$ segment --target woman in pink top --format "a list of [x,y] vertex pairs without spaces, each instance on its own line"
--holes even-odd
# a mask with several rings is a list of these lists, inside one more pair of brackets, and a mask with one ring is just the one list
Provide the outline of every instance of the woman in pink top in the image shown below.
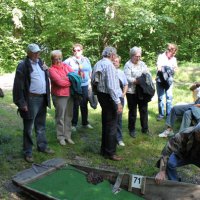
[[49,70],[49,73],[51,81],[51,91],[53,102],[55,109],[56,130],[57,134],[57,138],[60,144],[62,145],[66,145],[66,141],[71,144],[75,144],[74,143],[71,138],[71,122],[73,114],[73,101],[71,96],[70,95],[70,86],[71,84],[67,76],[68,73],[74,71],[71,67],[67,65],[62,62],[62,52],[59,50],[55,50],[51,52],[51,58],[52,64]]

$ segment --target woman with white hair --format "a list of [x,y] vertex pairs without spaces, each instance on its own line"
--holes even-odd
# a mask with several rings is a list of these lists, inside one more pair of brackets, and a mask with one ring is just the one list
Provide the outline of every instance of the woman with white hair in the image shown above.
[[142,61],[141,62],[142,49],[139,47],[134,46],[136,47],[131,48],[130,51],[130,60],[125,64],[124,68],[124,72],[127,78],[128,82],[128,90],[126,94],[129,112],[128,117],[128,125],[129,133],[132,138],[136,137],[136,132],[135,127],[137,115],[137,106],[139,107],[140,119],[140,121],[142,129],[142,133],[147,133],[149,132],[148,127],[148,102],[144,100],[141,100],[138,96],[136,88],[137,84],[139,84],[137,78],[141,77],[142,74],[149,73],[149,71],[146,64]]
[[62,145],[66,145],[66,141],[71,144],[75,144],[74,143],[71,138],[71,122],[73,114],[73,100],[71,96],[70,95],[70,86],[71,84],[69,79],[67,75],[68,73],[74,71],[71,67],[67,65],[62,62],[62,52],[59,50],[55,50],[51,52],[51,58],[52,64],[49,70],[50,77],[51,81],[51,91],[53,103],[55,107],[55,114],[56,126],[57,138],[61,146]]

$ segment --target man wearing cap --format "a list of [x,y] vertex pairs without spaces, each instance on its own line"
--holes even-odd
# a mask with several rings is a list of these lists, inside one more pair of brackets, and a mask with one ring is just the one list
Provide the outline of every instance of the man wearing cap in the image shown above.
[[114,67],[113,62],[117,55],[117,50],[113,47],[106,47],[102,53],[103,58],[99,61],[98,61],[94,67],[92,75],[92,84],[96,87],[98,100],[102,109],[102,136],[101,151],[101,155],[111,160],[118,161],[122,160],[122,158],[116,155],[116,147],[117,143],[116,139],[117,127],[117,115],[122,112],[123,108],[120,99],[122,95],[122,91],[120,87],[119,80],[115,66]]
[[16,71],[13,88],[13,102],[17,105],[20,115],[23,119],[23,147],[24,157],[27,162],[33,162],[32,151],[33,142],[32,137],[32,131],[34,126],[36,136],[37,150],[46,153],[51,154],[55,152],[47,147],[46,130],[46,118],[47,106],[50,107],[50,91],[49,82],[46,65],[42,61],[39,57],[41,50],[37,44],[29,44],[27,50],[27,57],[18,64]]

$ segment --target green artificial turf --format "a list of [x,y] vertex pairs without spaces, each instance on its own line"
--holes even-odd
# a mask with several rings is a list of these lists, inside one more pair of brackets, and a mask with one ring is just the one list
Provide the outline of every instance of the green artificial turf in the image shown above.
[[112,194],[112,186],[108,181],[104,181],[96,185],[87,182],[85,174],[81,172],[70,166],[61,169],[56,171],[40,179],[26,185],[26,187],[30,188],[43,194],[53,197],[57,199],[74,200],[125,200],[123,199],[130,200],[139,200],[143,198],[137,196],[130,192],[123,190],[116,194]]

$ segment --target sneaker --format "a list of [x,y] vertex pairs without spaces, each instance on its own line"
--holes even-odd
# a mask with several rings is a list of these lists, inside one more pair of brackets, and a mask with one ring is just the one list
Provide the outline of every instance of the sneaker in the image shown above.
[[71,139],[67,139],[67,142],[70,144],[75,144],[73,140]]
[[65,140],[63,139],[59,141],[60,145],[65,146],[66,144]]
[[118,142],[119,146],[125,146],[124,142],[122,141],[120,141]]
[[43,152],[47,154],[54,154],[55,152],[55,151],[49,148],[46,148]]
[[82,126],[82,127],[90,129],[93,129],[93,127],[89,124],[85,125]]
[[29,163],[33,163],[34,161],[33,157],[31,156],[26,156],[24,157],[25,161],[27,161]]
[[72,132],[76,132],[77,130],[76,126],[72,126],[71,129]]
[[158,121],[160,121],[164,119],[164,116],[158,115],[157,120]]
[[167,129],[158,135],[160,136],[158,137],[163,137],[161,138],[167,137],[171,135],[174,135],[173,131],[171,131]]

